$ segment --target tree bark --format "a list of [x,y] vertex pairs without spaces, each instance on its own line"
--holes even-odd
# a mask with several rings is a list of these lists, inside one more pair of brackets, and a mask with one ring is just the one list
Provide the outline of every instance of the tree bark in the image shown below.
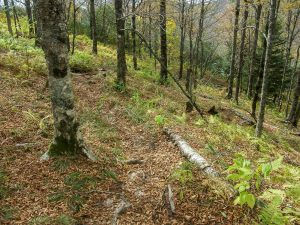
[[90,0],[90,9],[91,25],[91,32],[92,36],[93,44],[92,50],[93,54],[97,55],[97,32],[96,21],[95,4],[95,0]]
[[15,29],[16,37],[20,37],[19,36],[21,33],[21,29],[22,31],[21,27],[17,12],[14,2],[14,0],[11,0],[11,4],[14,18]]
[[258,40],[259,32],[260,19],[262,10],[262,4],[260,3],[259,2],[256,9],[255,22],[255,31],[253,41],[252,51],[250,65],[250,70],[248,83],[247,94],[249,98],[251,98],[253,94],[253,90],[254,74],[256,59],[256,52]]
[[[289,122],[294,126],[298,125],[297,124],[297,111],[298,105],[300,105],[299,101],[300,93],[300,71],[298,71],[298,73],[296,85],[294,92],[294,94],[291,109],[288,117],[287,120]],[[294,73],[296,76],[297,72],[297,66],[299,58],[299,55],[300,45],[297,50],[297,56],[295,64],[295,71]]]
[[37,47],[41,47],[41,40],[42,30],[40,21],[37,18],[37,0],[33,0],[33,17],[35,24],[34,28],[35,30],[35,46]]
[[136,28],[136,17],[135,13],[136,9],[136,0],[132,0],[132,43],[133,57],[133,61],[134,69],[137,70],[138,68],[137,62],[136,47],[136,32],[135,34]]
[[227,98],[230,99],[232,98],[233,92],[233,86],[235,70],[235,60],[236,56],[237,38],[238,28],[240,8],[240,0],[236,0],[235,13],[234,25],[233,36],[232,52],[231,59],[230,71],[229,78],[228,91]]
[[180,19],[180,54],[179,58],[180,62],[179,69],[179,74],[178,79],[182,79],[183,73],[184,55],[184,50],[185,34],[185,26],[186,22],[185,15],[185,0],[182,0],[181,4]]
[[276,0],[270,0],[270,6],[269,25],[267,41],[267,46],[266,51],[264,68],[263,77],[262,89],[259,113],[256,128],[256,136],[261,138],[263,125],[265,114],[265,110],[267,97],[269,82],[269,67],[270,59],[272,54],[273,36],[273,32],[276,20]]
[[26,13],[27,13],[29,28],[29,35],[30,37],[33,36],[34,32],[33,18],[32,15],[31,3],[30,0],[25,0]]
[[244,51],[245,45],[246,31],[248,15],[248,4],[245,0],[244,12],[242,24],[241,38],[241,42],[239,52],[239,61],[237,75],[236,85],[235,96],[235,100],[238,105],[239,91],[240,93],[240,87],[242,80],[242,76],[244,60]]
[[69,70],[68,57],[67,34],[67,30],[65,8],[65,0],[37,0],[37,7],[38,10],[37,15],[42,27],[42,47],[46,58],[49,74],[49,85],[51,93],[51,98],[54,121],[54,137],[49,149],[42,157],[43,161],[47,159],[51,156],[70,154],[72,155],[84,153],[91,159],[95,160],[95,158],[89,151],[84,143],[79,127],[79,123],[76,114],[74,103],[74,98],[70,72]]
[[[297,13],[292,17],[292,13],[291,9],[288,13],[287,31],[288,35],[287,40],[288,38],[286,45],[286,51],[284,68],[280,89],[278,101],[279,111],[281,111],[283,102],[283,97],[285,89],[285,87],[284,85],[286,77],[287,71],[290,65],[290,54],[292,45],[294,38],[294,34],[298,19],[300,14],[300,10],[298,9]],[[292,22],[292,18],[295,18],[294,19],[293,24]]]
[[76,10],[77,12],[76,5],[76,0],[73,0],[73,30],[72,45],[72,49],[71,54],[73,55],[75,51],[75,47],[76,31]]
[[166,0],[160,0],[160,35],[161,47],[161,63],[162,63],[160,71],[160,82],[161,84],[165,84],[167,81],[168,74],[167,70],[168,66],[167,49],[167,45],[166,22]]
[[125,29],[124,31],[125,25],[125,19],[123,13],[123,1],[121,0],[115,0],[115,10],[116,18],[117,38],[118,42],[117,47],[117,77],[116,84],[118,88],[122,89],[126,87],[126,75],[127,67],[126,63],[125,46]]
[[13,32],[11,23],[10,8],[8,2],[8,0],[4,0],[4,4],[7,23],[8,30],[11,36],[13,36]]

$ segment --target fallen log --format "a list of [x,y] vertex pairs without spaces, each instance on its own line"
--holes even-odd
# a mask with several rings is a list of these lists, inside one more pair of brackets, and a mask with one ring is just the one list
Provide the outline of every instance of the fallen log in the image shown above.
[[178,135],[174,133],[169,129],[168,128],[164,128],[163,130],[166,135],[174,142],[176,146],[178,146],[183,155],[191,162],[198,166],[199,168],[207,174],[214,177],[218,176],[218,174],[208,162],[199,154],[183,139]]
[[168,214],[170,217],[174,215],[175,213],[175,205],[173,197],[173,193],[171,187],[171,185],[168,185],[165,189],[163,195],[163,204],[167,207],[168,211]]

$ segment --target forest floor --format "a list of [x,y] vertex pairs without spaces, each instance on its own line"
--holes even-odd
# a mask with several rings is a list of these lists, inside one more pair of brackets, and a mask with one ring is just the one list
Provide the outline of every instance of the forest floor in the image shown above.
[[[253,163],[261,158],[276,159],[280,155],[284,155],[284,160],[282,170],[274,174],[274,179],[267,180],[262,190],[256,192],[258,196],[267,188],[287,190],[300,181],[300,138],[290,134],[290,130],[282,122],[282,117],[274,109],[268,109],[266,132],[262,139],[255,139],[253,127],[245,125],[243,119],[235,115],[230,109],[234,109],[245,115],[250,103],[247,99],[241,99],[239,106],[224,99],[225,88],[219,80],[203,80],[196,91],[196,96],[200,106],[207,112],[214,105],[219,115],[213,116],[206,113],[207,123],[195,112],[184,114],[186,100],[175,85],[161,86],[157,84],[157,74],[150,63],[142,63],[139,71],[135,72],[129,67],[127,91],[123,92],[117,91],[114,86],[114,59],[107,47],[101,46],[99,56],[101,62],[93,72],[73,73],[73,79],[78,112],[80,118],[83,134],[87,144],[98,157],[98,162],[92,162],[83,157],[63,157],[43,162],[38,159],[47,149],[53,133],[50,101],[44,73],[32,66],[37,64],[36,59],[16,49],[0,48],[0,159],[0,224],[111,224],[115,221],[119,224],[253,224],[259,221],[259,206],[252,209],[245,206],[235,206],[229,192],[219,181],[209,177],[190,163],[181,155],[179,149],[163,134],[161,126],[155,122],[156,115],[164,118],[164,126],[168,127],[188,141],[221,175],[222,180],[226,179],[226,170],[232,163],[236,153],[244,153]],[[289,223],[299,223],[299,197],[287,193],[281,209],[291,205],[297,214],[291,218]],[[174,194],[175,214],[170,214],[164,199],[164,191],[169,184]],[[142,160],[142,164],[127,164],[123,161],[132,159]],[[116,213],[121,205],[125,205],[123,212]]]

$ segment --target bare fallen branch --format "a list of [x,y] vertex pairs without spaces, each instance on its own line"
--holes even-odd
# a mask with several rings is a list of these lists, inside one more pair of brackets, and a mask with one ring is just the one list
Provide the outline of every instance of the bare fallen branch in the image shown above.
[[169,216],[173,216],[175,213],[175,206],[173,197],[173,193],[171,187],[171,185],[168,185],[165,189],[164,191],[163,198],[164,205],[166,205],[168,209],[168,214]]
[[203,171],[209,175],[212,176],[218,176],[218,174],[204,158],[199,154],[183,139],[178,135],[173,133],[170,129],[166,128],[164,128],[164,132],[179,148],[182,153],[188,160],[196,165]]
[[116,209],[114,213],[112,221],[112,225],[117,225],[117,221],[119,216],[120,215],[126,211],[131,205],[131,204],[126,201],[123,198],[120,203]]

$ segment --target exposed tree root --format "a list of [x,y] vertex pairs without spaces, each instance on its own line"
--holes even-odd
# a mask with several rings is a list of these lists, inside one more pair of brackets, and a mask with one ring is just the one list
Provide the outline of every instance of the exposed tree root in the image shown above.
[[117,208],[115,210],[112,221],[112,225],[117,225],[117,223],[119,215],[120,215],[126,211],[130,206],[131,208],[131,204],[126,201],[123,199],[121,199],[121,201]]

